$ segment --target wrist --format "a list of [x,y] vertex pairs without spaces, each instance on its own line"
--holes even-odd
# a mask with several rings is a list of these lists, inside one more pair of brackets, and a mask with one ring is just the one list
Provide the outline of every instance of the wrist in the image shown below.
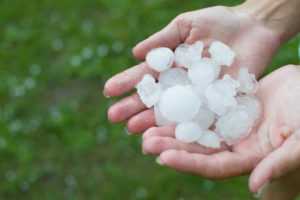
[[248,0],[240,5],[233,8],[240,13],[246,15],[260,23],[264,26],[272,31],[278,37],[281,42],[285,42],[297,34],[300,30],[300,12],[297,11],[300,6],[300,0]]

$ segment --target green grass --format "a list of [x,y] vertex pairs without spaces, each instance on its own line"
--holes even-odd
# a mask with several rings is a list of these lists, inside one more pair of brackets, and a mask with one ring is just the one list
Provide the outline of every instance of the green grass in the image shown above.
[[[114,74],[136,63],[131,56],[131,46],[162,27],[179,13],[186,11],[223,3],[224,1],[198,0],[191,1],[171,0],[154,0],[150,1],[130,0],[16,0],[1,0],[0,5],[0,66],[0,172],[0,199],[44,200],[61,199],[67,200],[100,199],[152,199],[179,200],[210,199],[248,200],[253,199],[247,188],[247,178],[238,178],[217,182],[208,181],[198,177],[178,173],[155,164],[154,159],[141,154],[139,137],[127,137],[122,125],[111,125],[106,118],[106,110],[113,100],[103,99],[101,92],[104,81]],[[268,70],[268,72],[281,65],[299,62],[297,58],[297,46],[300,39],[295,39],[284,46]],[[225,1],[226,5],[233,5],[242,1]]]

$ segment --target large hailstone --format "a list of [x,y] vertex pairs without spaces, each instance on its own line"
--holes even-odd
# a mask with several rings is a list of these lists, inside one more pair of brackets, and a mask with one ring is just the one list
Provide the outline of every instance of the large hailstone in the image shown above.
[[205,130],[207,131],[204,131],[202,135],[197,141],[197,143],[198,143],[206,147],[213,148],[220,148],[221,146],[221,138],[214,132],[210,130]]
[[223,79],[222,80],[218,80],[208,86],[205,92],[205,95],[209,109],[216,113],[216,114],[220,116],[225,114],[230,108],[236,106],[237,104],[235,97],[237,93],[237,88],[239,87],[239,83],[233,79],[228,75],[225,75]]
[[164,117],[160,111],[159,108],[158,104],[155,104],[154,107],[154,111],[155,121],[157,126],[165,126],[173,124],[173,123]]
[[195,142],[201,137],[202,137],[203,133],[202,129],[195,123],[191,122],[185,122],[177,125],[175,131],[175,136],[178,140],[186,143],[190,143]]
[[153,49],[147,54],[146,59],[148,66],[156,71],[161,72],[168,69],[173,65],[174,61],[174,54],[172,50],[168,48],[164,47],[160,47],[160,48]]
[[249,73],[248,69],[246,68],[241,68],[238,75],[238,80],[240,83],[240,87],[238,89],[239,92],[247,94],[252,94],[256,92],[257,85],[257,81],[254,74]]
[[260,104],[257,98],[248,96],[243,97],[238,98],[239,105],[233,108],[227,113],[224,116],[220,117],[216,124],[216,130],[225,141],[230,145],[248,136],[252,128],[255,124],[259,118],[261,113],[261,109]]
[[186,85],[190,84],[187,73],[184,69],[180,68],[172,68],[170,69],[169,69],[160,73],[159,78],[158,80],[163,89],[168,89],[166,88],[172,87],[176,85]]
[[169,88],[165,91],[163,93],[160,99],[159,104],[159,109],[163,116],[170,121],[177,122],[182,122],[191,121],[196,115],[202,103],[200,99],[194,92],[191,87],[187,86],[176,86]]
[[230,66],[233,64],[235,56],[235,53],[230,47],[223,43],[219,41],[214,41],[210,46],[209,50],[208,50],[211,56],[211,58],[219,64],[223,66]]
[[207,129],[212,126],[216,118],[216,115],[210,110],[207,107],[203,106],[199,108],[199,110],[197,115],[194,117],[193,121],[199,125],[203,130]]
[[149,108],[156,104],[159,101],[162,90],[159,84],[160,83],[156,83],[154,77],[149,74],[145,74],[143,78],[136,86],[137,92],[142,102]]
[[193,84],[198,89],[196,90],[200,90],[204,91],[207,87],[210,84],[219,77],[220,71],[221,71],[221,67],[210,59],[206,58],[204,58],[199,62],[193,63],[189,69],[188,72],[188,76]]
[[175,62],[178,67],[184,67],[189,68],[193,63],[201,61],[202,55],[203,50],[204,46],[203,42],[199,41],[191,45],[187,44],[182,44],[178,46],[175,50]]

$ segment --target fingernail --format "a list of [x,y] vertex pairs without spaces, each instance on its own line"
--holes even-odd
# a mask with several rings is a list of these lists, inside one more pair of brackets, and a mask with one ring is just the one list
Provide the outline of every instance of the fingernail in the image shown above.
[[161,157],[157,157],[156,159],[156,163],[159,165],[163,166],[163,164],[160,158]]
[[132,135],[132,133],[127,129],[129,128],[124,128],[126,134],[128,135]]
[[107,94],[104,89],[103,92],[102,92],[104,97],[106,98],[110,98],[112,96],[107,95]]
[[270,182],[268,181],[260,187],[257,193],[254,194],[254,197],[258,199],[261,198],[268,186],[269,186]]

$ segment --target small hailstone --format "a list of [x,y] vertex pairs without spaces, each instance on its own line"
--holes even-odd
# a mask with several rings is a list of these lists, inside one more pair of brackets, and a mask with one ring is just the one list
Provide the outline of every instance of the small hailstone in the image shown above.
[[203,129],[207,129],[212,126],[214,122],[216,117],[214,113],[206,107],[202,106],[199,110],[198,113],[193,120],[196,123]]
[[155,121],[157,126],[164,126],[168,125],[173,124],[173,123],[164,117],[161,113],[159,109],[158,104],[155,104],[154,107],[154,111]]
[[253,124],[253,121],[250,116],[244,108],[242,107],[237,106],[237,107],[231,110],[223,116],[219,118],[219,119],[216,124],[216,130],[219,135],[230,145],[243,138],[247,136],[248,136],[249,133]]
[[174,54],[172,50],[168,48],[164,47],[160,47],[160,48],[153,49],[148,53],[146,57],[146,61],[149,67],[159,72],[161,72],[168,69],[173,65],[174,59]]
[[230,110],[227,114],[223,116],[217,121],[216,126],[217,131],[224,139],[229,145],[234,143],[248,136],[257,121],[260,117],[261,113],[261,106],[259,101],[256,97],[252,96],[242,96],[237,98],[238,106]]
[[182,44],[178,46],[175,50],[175,62],[177,66],[189,68],[194,62],[198,62],[201,60],[202,56],[203,49],[204,47],[203,42],[199,41],[191,45],[187,44]]
[[238,80],[240,83],[240,87],[238,89],[239,92],[247,94],[251,94],[255,93],[257,86],[257,81],[254,74],[249,73],[248,69],[246,68],[241,68],[238,75]]
[[154,77],[148,74],[146,74],[143,78],[136,86],[137,92],[142,102],[149,108],[151,107],[159,101],[162,89],[158,83],[156,83]]
[[213,84],[209,85],[205,91],[205,96],[207,100],[208,107],[214,112],[220,116],[224,114],[232,107],[236,106],[237,104],[235,97],[237,93],[236,89],[239,87],[239,83],[233,79],[228,75],[225,75],[223,79],[215,81]]
[[186,143],[190,143],[195,142],[201,137],[202,137],[203,133],[202,129],[195,123],[191,122],[185,122],[177,125],[175,131],[175,136],[178,140]]
[[221,146],[221,138],[214,132],[210,130],[205,130],[207,131],[204,131],[202,135],[197,141],[197,143],[198,143],[206,147],[213,148],[220,148]]
[[235,56],[235,52],[229,47],[225,44],[219,41],[213,41],[211,45],[208,51],[209,51],[210,54],[212,59],[221,65],[230,66],[233,64]]
[[202,88],[202,90],[205,90],[208,85],[218,78],[220,73],[221,67],[211,60],[212,59],[205,58],[199,62],[193,63],[191,66],[188,71],[188,76],[193,84],[197,86],[198,88]]
[[173,86],[178,85],[186,85],[190,84],[187,73],[184,69],[180,68],[172,68],[170,69],[169,69],[160,73],[159,78],[158,80],[161,85],[163,89],[166,89]]
[[260,118],[262,111],[261,103],[257,97],[248,95],[249,96],[241,96],[237,97],[237,101],[239,106],[243,106],[244,108],[247,112],[252,120],[255,121]]
[[169,88],[165,91],[163,93],[160,99],[159,104],[159,109],[163,116],[170,121],[177,122],[184,122],[192,120],[196,115],[202,103],[200,99],[194,92],[191,87],[187,86],[176,86]]

